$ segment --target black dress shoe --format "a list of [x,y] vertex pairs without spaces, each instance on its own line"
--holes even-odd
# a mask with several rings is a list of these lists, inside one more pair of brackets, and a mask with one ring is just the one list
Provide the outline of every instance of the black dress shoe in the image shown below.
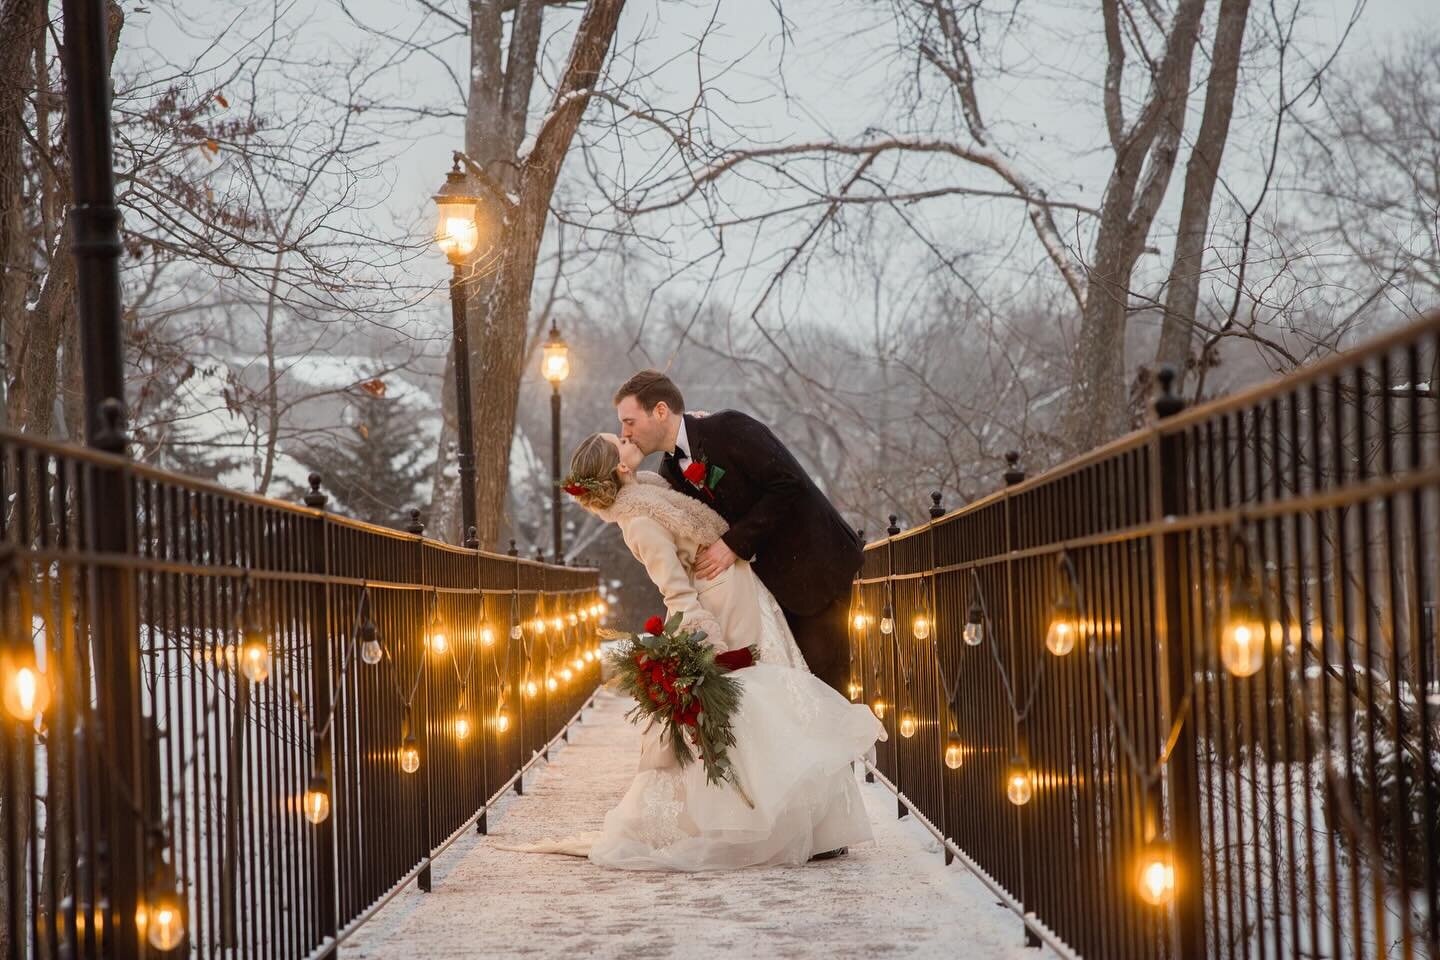
[[815,854],[810,859],[811,862],[829,860],[837,858],[848,854],[848,847],[840,847],[835,849]]

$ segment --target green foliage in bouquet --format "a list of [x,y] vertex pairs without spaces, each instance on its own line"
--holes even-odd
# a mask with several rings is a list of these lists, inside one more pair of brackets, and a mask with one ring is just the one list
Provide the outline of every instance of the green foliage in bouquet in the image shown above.
[[693,746],[704,763],[708,783],[731,782],[744,795],[728,759],[728,748],[736,743],[730,722],[740,703],[741,686],[716,660],[715,650],[703,642],[707,634],[702,630],[680,630],[681,614],[674,614],[667,623],[654,616],[646,623],[646,633],[607,632],[606,636],[623,641],[609,656],[619,685],[635,699],[636,705],[626,716],[632,722],[652,721],[662,723],[678,764],[683,767],[694,761]]

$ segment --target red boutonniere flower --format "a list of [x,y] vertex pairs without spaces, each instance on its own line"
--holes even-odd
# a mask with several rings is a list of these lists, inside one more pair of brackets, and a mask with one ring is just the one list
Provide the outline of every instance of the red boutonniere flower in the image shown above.
[[658,616],[652,616],[646,622],[644,627],[646,633],[657,636],[664,632],[664,620]]
[[706,478],[706,468],[704,464],[693,461],[685,467],[683,472],[684,478],[693,484],[698,485],[702,484]]

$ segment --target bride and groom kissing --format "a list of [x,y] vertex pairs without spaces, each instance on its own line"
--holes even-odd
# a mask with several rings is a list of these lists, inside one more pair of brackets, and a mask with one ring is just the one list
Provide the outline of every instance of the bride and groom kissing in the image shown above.
[[[587,510],[620,528],[624,541],[663,596],[667,617],[681,617],[681,630],[701,631],[717,653],[755,648],[754,663],[732,674],[741,684],[740,704],[731,719],[730,763],[746,789],[743,793],[707,782],[702,764],[679,764],[659,725],[643,731],[638,774],[599,832],[511,849],[586,856],[598,864],[619,869],[696,871],[793,864],[836,856],[873,837],[851,764],[887,734],[868,708],[844,697],[849,678],[848,615],[852,581],[862,562],[862,543],[782,442],[766,425],[738,411],[687,415],[681,390],[663,373],[646,369],[618,388],[614,400],[621,431],[589,435],[574,451],[565,489]],[[651,453],[663,453],[659,475],[639,468]]]

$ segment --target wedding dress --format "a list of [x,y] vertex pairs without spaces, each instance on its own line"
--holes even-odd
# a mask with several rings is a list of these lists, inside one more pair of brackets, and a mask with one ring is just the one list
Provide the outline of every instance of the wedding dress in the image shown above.
[[597,864],[618,869],[700,871],[805,863],[812,855],[874,839],[850,763],[887,735],[868,707],[851,703],[809,672],[778,604],[743,559],[712,581],[695,581],[689,573],[702,544],[713,542],[724,523],[713,510],[642,475],[642,483],[626,485],[614,507],[597,513],[620,524],[627,543],[665,596],[668,613],[682,613],[684,626],[704,628],[717,650],[758,647],[757,663],[731,674],[742,686],[741,704],[731,720],[736,744],[727,751],[738,783],[708,784],[702,762],[678,765],[658,723],[642,733],[639,770],[620,803],[607,813],[600,832],[513,849],[587,856]]

